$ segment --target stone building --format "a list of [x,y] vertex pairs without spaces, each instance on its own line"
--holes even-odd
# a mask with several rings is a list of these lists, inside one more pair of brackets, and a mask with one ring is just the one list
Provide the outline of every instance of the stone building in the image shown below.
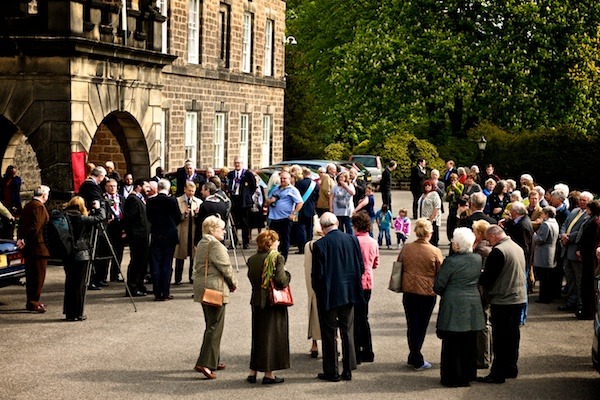
[[41,182],[51,187],[55,198],[66,198],[74,191],[72,154],[84,152],[87,161],[100,164],[112,159],[121,175],[130,172],[136,177],[150,177],[158,165],[173,171],[191,157],[199,167],[232,165],[234,156],[240,155],[255,169],[281,159],[283,134],[285,0],[5,0],[0,11],[0,150],[3,156],[2,171],[10,164],[15,164],[29,189]]

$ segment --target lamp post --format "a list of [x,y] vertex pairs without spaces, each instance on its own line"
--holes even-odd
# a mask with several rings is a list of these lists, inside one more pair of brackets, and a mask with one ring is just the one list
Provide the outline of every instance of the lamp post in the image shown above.
[[483,168],[484,157],[484,153],[487,145],[487,141],[483,135],[482,135],[477,142],[478,147],[480,152],[480,157],[482,165]]

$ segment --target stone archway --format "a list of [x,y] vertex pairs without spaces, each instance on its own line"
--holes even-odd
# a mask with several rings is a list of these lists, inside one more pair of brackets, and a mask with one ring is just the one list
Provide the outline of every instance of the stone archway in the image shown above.
[[34,188],[38,186],[42,183],[41,172],[38,162],[37,155],[24,134],[19,128],[4,116],[0,114],[0,154],[2,155],[1,172],[2,176],[9,165],[13,165],[17,167],[18,174],[22,179],[21,194],[24,201],[29,199],[32,195]]
[[138,122],[130,113],[121,111],[115,111],[106,116],[98,127],[94,136],[88,155],[88,161],[98,165],[104,165],[106,161],[113,161],[117,170],[122,177],[127,173],[132,173],[135,178],[144,178],[150,176],[150,167],[149,154],[143,132]]

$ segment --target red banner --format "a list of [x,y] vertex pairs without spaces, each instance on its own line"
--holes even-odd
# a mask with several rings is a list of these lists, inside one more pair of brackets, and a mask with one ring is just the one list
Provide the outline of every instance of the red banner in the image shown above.
[[86,153],[85,151],[71,153],[72,172],[73,178],[73,187],[76,194],[80,186],[86,178],[86,171],[85,167]]

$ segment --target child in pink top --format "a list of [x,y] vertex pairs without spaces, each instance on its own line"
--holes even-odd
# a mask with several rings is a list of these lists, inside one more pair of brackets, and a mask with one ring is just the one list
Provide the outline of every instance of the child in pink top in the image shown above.
[[405,243],[408,238],[410,234],[411,222],[407,215],[407,208],[401,208],[398,215],[395,219],[393,224],[396,232],[397,241],[397,245],[398,249]]

